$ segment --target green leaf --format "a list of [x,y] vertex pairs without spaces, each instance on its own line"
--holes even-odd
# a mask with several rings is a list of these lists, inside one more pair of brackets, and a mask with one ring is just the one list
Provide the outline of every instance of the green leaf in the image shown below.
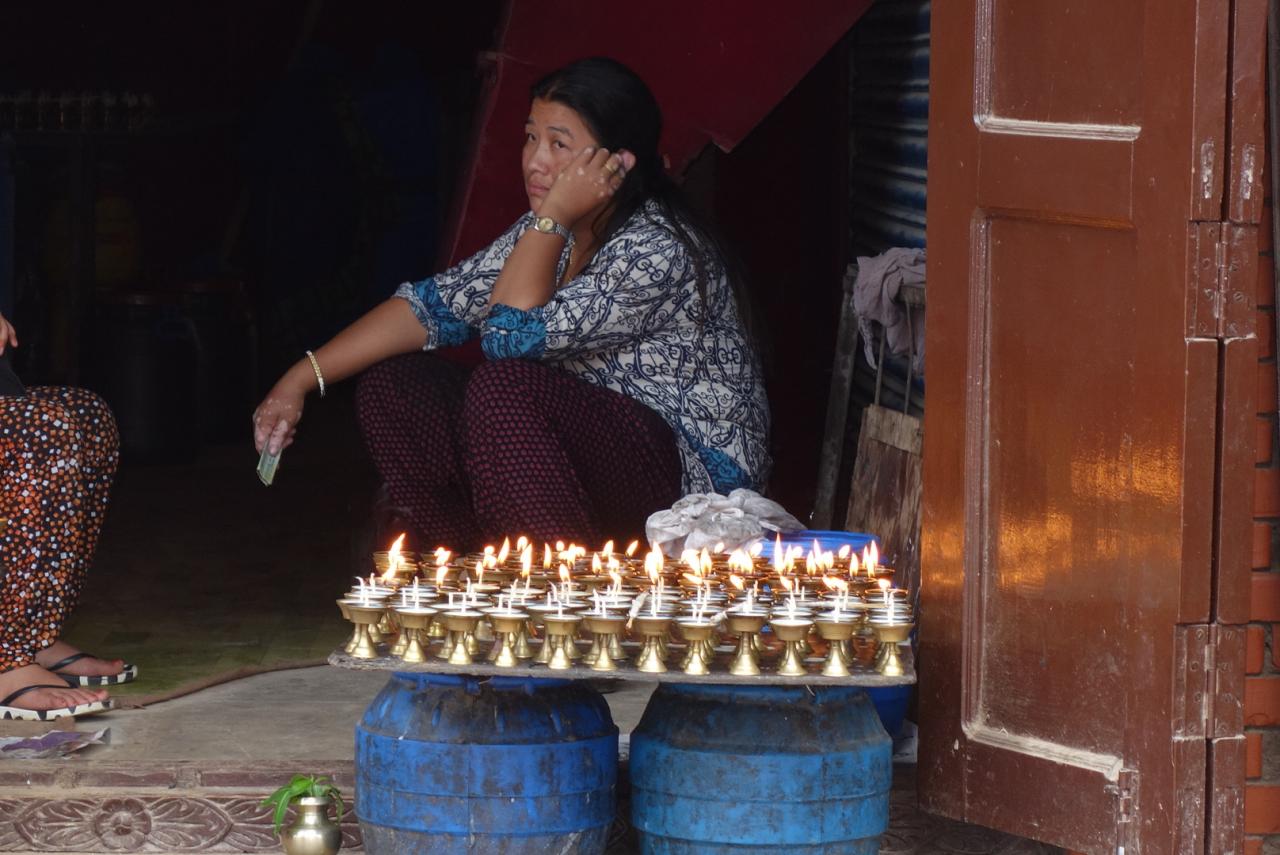
[[289,783],[277,789],[262,802],[262,806],[274,806],[273,819],[273,831],[278,836],[290,805],[299,798],[307,796],[318,798],[331,798],[336,800],[339,823],[345,808],[339,790],[327,776],[308,776],[299,774],[294,776]]
[[282,799],[277,803],[273,818],[273,827],[274,833],[278,836],[289,805],[292,800],[286,799]]

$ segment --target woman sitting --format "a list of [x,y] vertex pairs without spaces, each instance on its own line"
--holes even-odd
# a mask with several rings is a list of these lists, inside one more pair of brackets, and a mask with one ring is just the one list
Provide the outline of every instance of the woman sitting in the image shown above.
[[[723,255],[665,173],[658,147],[662,116],[650,91],[632,71],[611,59],[586,59],[552,73],[534,86],[521,163],[530,210],[480,253],[431,278],[411,283],[294,366],[276,384],[254,415],[256,446],[278,452],[292,441],[308,392],[366,369],[356,399],[365,440],[395,504],[407,509],[421,536],[456,549],[471,550],[508,532],[591,543],[642,534],[645,517],[689,492],[761,487],[768,474],[768,411],[757,357],[747,337]],[[462,343],[478,334],[487,362],[472,371],[421,351]]]
[[[0,719],[48,719],[98,712],[108,707],[107,692],[100,687],[134,680],[137,669],[118,660],[103,660],[81,652],[60,638],[64,622],[76,605],[99,536],[118,459],[118,436],[114,420],[104,401],[86,390],[56,387],[23,388],[7,369],[0,390],[0,455],[4,455],[0,497],[0,557],[3,561],[3,580],[0,584]],[[0,354],[18,343],[13,327],[0,315]]]

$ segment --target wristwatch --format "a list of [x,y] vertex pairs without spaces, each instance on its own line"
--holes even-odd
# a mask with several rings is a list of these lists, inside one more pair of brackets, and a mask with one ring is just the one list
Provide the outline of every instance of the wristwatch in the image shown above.
[[535,217],[532,227],[535,231],[546,234],[552,234],[560,236],[567,244],[571,244],[573,241],[572,233],[565,227],[554,220],[550,217]]

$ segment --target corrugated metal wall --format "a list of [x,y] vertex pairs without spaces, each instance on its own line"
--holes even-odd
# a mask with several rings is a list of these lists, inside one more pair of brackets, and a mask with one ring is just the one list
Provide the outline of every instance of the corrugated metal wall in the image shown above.
[[[852,31],[850,51],[850,257],[876,255],[893,246],[925,247],[930,17],[930,0],[878,0]],[[894,409],[903,410],[907,373],[905,359],[888,358],[879,403]],[[859,345],[850,399],[856,412],[875,399],[876,373],[864,358]],[[915,416],[923,413],[924,378],[912,377],[912,400],[907,410]]]
[[[872,256],[896,246],[925,247],[925,233],[930,33],[930,0],[877,0],[853,29],[847,39],[849,78],[849,257]],[[876,373],[864,358],[861,339],[855,335],[851,310],[843,325],[835,359],[831,406],[847,405],[844,415],[828,413],[813,521],[817,527],[844,525],[863,410],[876,396]],[[879,401],[885,408],[904,409],[907,371],[905,361],[888,359]],[[922,377],[913,377],[908,412],[922,416],[924,399]]]
[[876,254],[892,246],[924,247],[925,239],[930,0],[879,0],[854,28],[851,51],[851,195],[850,202],[851,244],[854,256]]

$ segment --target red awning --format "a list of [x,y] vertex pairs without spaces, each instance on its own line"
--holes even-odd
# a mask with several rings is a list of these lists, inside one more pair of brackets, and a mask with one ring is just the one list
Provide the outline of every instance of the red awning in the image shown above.
[[479,115],[478,136],[443,245],[449,261],[463,258],[492,240],[526,208],[519,158],[531,84],[542,75],[577,58],[594,55],[610,56],[632,67],[652,88],[664,114],[663,152],[677,174],[711,141],[728,152],[782,99],[868,8],[872,0],[807,0],[803,3],[779,3],[774,0],[709,0],[695,3],[655,0],[638,6],[524,0],[510,3],[498,36],[498,49],[488,56],[492,69]]

